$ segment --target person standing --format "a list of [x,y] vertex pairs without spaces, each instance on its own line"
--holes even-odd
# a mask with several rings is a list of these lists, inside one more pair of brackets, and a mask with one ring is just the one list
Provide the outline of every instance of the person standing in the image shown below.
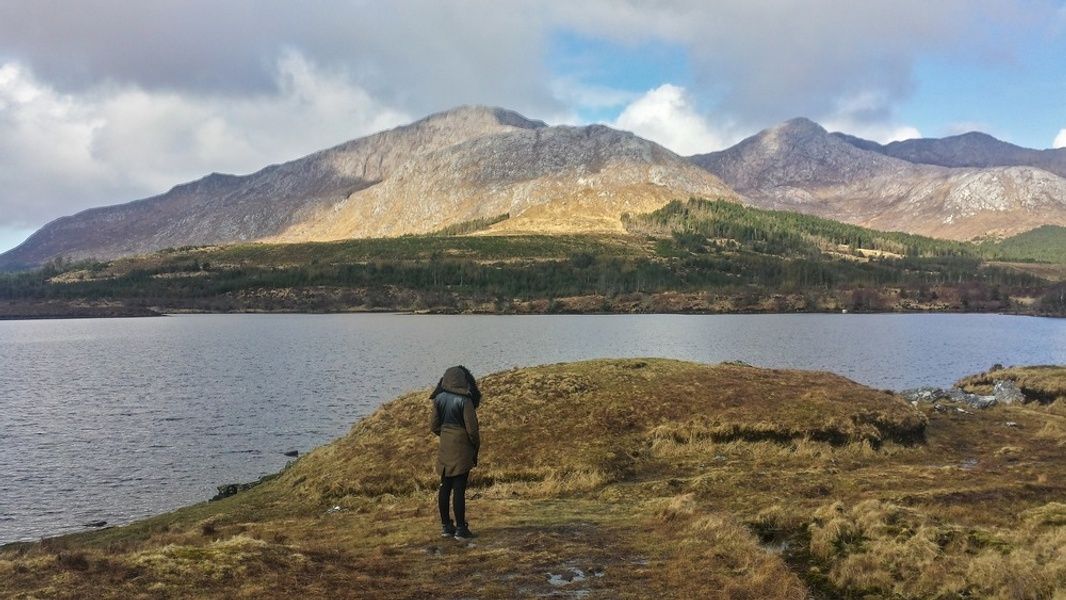
[[[430,397],[433,403],[431,414],[431,431],[440,438],[436,469],[440,479],[438,502],[442,525],[442,537],[454,537],[461,540],[473,537],[466,518],[465,493],[471,469],[477,465],[480,445],[480,435],[476,409],[480,403],[481,395],[474,378],[468,369],[462,366],[455,366],[446,370]],[[453,523],[449,509],[449,497],[455,518]]]

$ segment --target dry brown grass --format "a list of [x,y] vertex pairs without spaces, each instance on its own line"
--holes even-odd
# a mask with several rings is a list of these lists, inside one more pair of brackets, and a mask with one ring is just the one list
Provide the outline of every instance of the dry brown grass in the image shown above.
[[924,512],[876,500],[864,500],[848,508],[839,502],[819,508],[810,527],[810,553],[830,566],[827,578],[838,588],[889,598],[998,598],[1015,600],[1049,598],[1066,583],[1066,531],[1063,527],[1063,504],[1053,503],[1028,511],[1018,529],[969,528],[943,523]]
[[[521,486],[528,491],[540,488],[548,495],[591,489],[631,477],[645,462],[641,458],[649,449],[649,440],[768,441],[781,444],[820,441],[838,445],[863,441],[876,446],[888,441],[907,443],[921,440],[927,418],[890,394],[872,390],[830,373],[765,370],[736,365],[706,365],[664,360],[632,360],[628,361],[597,361],[540,367],[500,373],[486,378],[482,385],[487,401],[480,419],[488,437],[476,477],[483,483],[497,484],[550,482],[547,486]],[[282,483],[318,502],[354,495],[404,494],[436,487],[432,471],[436,442],[426,427],[429,405],[422,392],[399,398],[358,424],[346,438],[312,452],[281,477]]]
[[25,598],[466,598],[582,597],[587,598],[885,598],[1061,598],[1066,592],[1066,470],[1063,439],[1066,417],[1048,406],[1001,407],[971,413],[920,411],[887,393],[866,388],[834,375],[648,359],[561,364],[500,373],[484,378],[485,401],[479,413],[486,443],[470,489],[469,510],[479,539],[466,545],[437,537],[432,468],[435,439],[429,434],[426,393],[400,397],[354,427],[349,435],[302,457],[277,478],[238,495],[122,527],[0,549],[0,597]]

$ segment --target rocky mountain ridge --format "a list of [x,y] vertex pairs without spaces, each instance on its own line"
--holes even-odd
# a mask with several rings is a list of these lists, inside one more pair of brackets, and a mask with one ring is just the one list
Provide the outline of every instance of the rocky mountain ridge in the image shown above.
[[897,141],[883,145],[876,142],[841,133],[831,134],[860,148],[915,163],[952,167],[974,167],[981,168],[1003,166],[1027,166],[1039,168],[1066,178],[1066,148],[1036,150],[1022,147],[1001,140],[982,132],[972,131],[963,134],[941,138],[926,138]]
[[1037,167],[1021,166],[979,168],[948,167],[914,163],[865,148],[872,143],[838,134],[832,134],[808,119],[798,118],[767,129],[723,151],[690,157],[692,161],[720,177],[755,206],[802,212],[882,230],[896,230],[944,238],[966,240],[984,236],[1008,236],[1046,224],[1066,224],[1066,179]]

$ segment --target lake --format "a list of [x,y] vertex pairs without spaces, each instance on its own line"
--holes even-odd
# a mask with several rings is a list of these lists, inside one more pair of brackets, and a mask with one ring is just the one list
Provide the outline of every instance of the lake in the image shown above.
[[[902,389],[924,385],[947,386],[960,377],[999,364],[1066,363],[1066,320],[994,315],[732,315],[452,316],[348,314],[344,315],[193,315],[158,318],[30,321],[0,321],[0,543],[81,530],[88,521],[122,523],[209,498],[218,484],[252,480],[283,467],[289,449],[305,452],[348,431],[352,423],[402,392],[430,388],[448,365],[465,364],[478,376],[511,367],[605,357],[668,357],[706,362],[741,360],[758,366],[830,370],[876,388]],[[487,397],[482,410],[493,410]]]

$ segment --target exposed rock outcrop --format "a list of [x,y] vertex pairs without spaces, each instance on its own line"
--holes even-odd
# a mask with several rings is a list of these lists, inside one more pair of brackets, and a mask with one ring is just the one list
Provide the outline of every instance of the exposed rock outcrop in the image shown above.
[[922,403],[936,404],[940,402],[947,401],[964,404],[977,409],[985,409],[994,406],[997,402],[997,395],[978,395],[955,388],[946,389],[933,387],[924,387],[900,392],[901,397],[913,404]]

